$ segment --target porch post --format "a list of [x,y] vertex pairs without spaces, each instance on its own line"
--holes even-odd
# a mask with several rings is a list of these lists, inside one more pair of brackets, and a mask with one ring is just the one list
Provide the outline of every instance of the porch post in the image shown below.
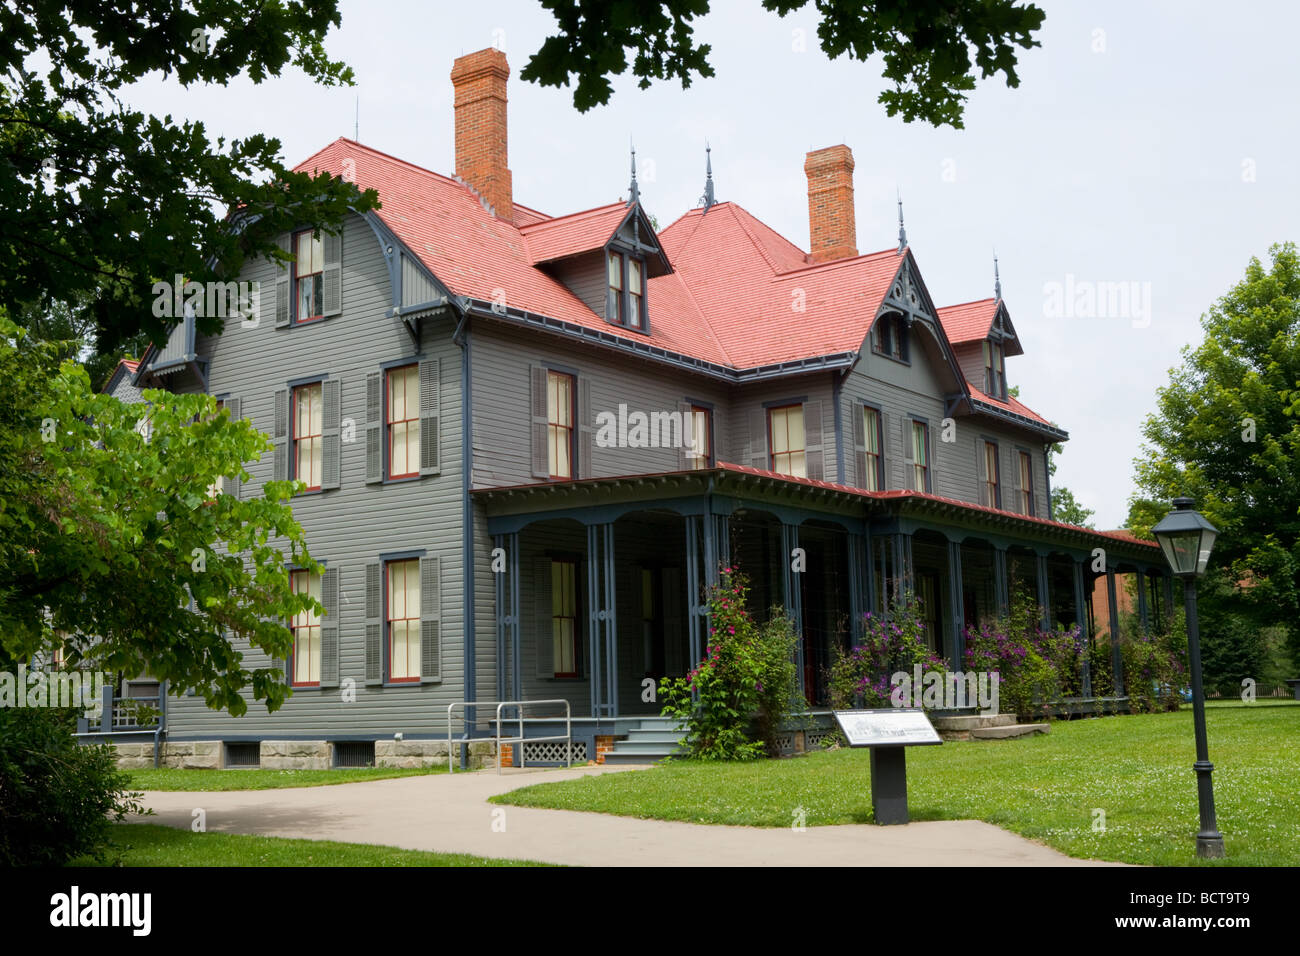
[[950,624],[952,641],[951,660],[952,669],[956,671],[961,669],[964,656],[964,602],[961,546],[961,542],[949,540],[948,545],[949,585],[951,620]]
[[1046,555],[1036,554],[1035,559],[1037,598],[1041,611],[1040,626],[1045,630],[1049,629],[1051,625],[1050,593],[1047,560]]
[[730,515],[716,514],[710,517],[715,524],[716,556],[716,563],[726,566],[731,566],[730,533],[729,535]]
[[619,713],[617,628],[616,613],[617,602],[616,595],[615,539],[614,525],[611,521],[602,526],[604,541],[604,592],[605,600],[602,614],[604,618],[606,653],[606,673],[608,685],[607,706],[609,717],[615,717]]
[[804,649],[802,635],[803,622],[800,580],[792,567],[794,549],[799,548],[798,535],[798,525],[782,522],[782,556],[783,605],[787,610],[795,632],[799,639],[796,643],[796,667],[800,695],[806,695],[804,668]]
[[[1123,696],[1122,653],[1121,655],[1116,585],[1114,570],[1108,567],[1106,573],[1108,609],[1112,652],[1113,691],[1115,697]],[[1143,575],[1139,572],[1139,587],[1141,587]]]
[[1136,573],[1137,605],[1140,625],[1143,633],[1148,633],[1150,625],[1150,617],[1147,596],[1147,576],[1145,570],[1138,569]]
[[1083,577],[1083,562],[1075,558],[1072,562],[1076,625],[1079,629],[1078,645],[1081,651],[1080,669],[1081,695],[1085,698],[1092,698],[1092,691],[1090,665],[1090,656],[1091,636],[1087,631],[1087,621]]
[[703,538],[704,568],[704,582],[710,589],[719,582],[719,570],[717,530],[713,515],[706,513],[701,519]]
[[864,608],[864,602],[870,607],[869,580],[870,565],[865,561],[866,547],[864,536],[850,531],[846,536],[849,577],[849,596],[851,623],[850,633],[852,645],[856,646],[861,639]]
[[[509,616],[507,606],[506,581],[502,580],[509,575],[509,571],[500,572],[493,569],[494,593],[496,616],[496,658],[497,664],[496,687],[497,701],[510,699],[508,695],[507,633],[509,624]],[[493,536],[493,550],[505,548],[505,535],[497,534]]]
[[588,634],[591,661],[590,690],[593,717],[598,718],[602,716],[603,702],[603,674],[601,646],[600,609],[601,603],[598,525],[587,525],[587,588]]
[[690,660],[689,667],[693,669],[703,657],[703,645],[701,634],[700,580],[698,562],[698,532],[695,517],[688,515],[684,517],[686,544],[687,607],[688,615],[688,635]]
[[515,532],[508,536],[508,549],[512,587],[511,609],[512,608],[511,662],[513,666],[513,682],[511,690],[514,699],[522,699],[523,682],[522,677],[521,634],[522,582],[519,534]]
[[1000,617],[1009,614],[1009,589],[1007,555],[1006,549],[995,546],[994,555],[995,599]]

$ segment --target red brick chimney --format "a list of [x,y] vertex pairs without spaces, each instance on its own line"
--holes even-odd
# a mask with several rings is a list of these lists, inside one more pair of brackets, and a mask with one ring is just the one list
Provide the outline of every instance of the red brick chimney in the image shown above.
[[509,68],[504,53],[494,48],[488,48],[460,57],[454,61],[451,77],[455,92],[455,166],[457,175],[481,194],[494,209],[496,217],[513,222],[512,177],[508,166],[507,145],[507,83]]
[[808,182],[808,198],[810,222],[810,250],[813,261],[819,263],[857,255],[853,181],[854,160],[850,149],[845,144],[808,152],[804,167]]

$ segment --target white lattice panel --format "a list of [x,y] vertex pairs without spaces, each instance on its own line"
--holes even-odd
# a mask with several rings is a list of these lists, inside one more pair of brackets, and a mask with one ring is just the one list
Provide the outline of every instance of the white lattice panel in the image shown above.
[[[549,742],[529,743],[525,742],[523,754],[526,763],[547,762],[560,763],[567,762],[566,746],[565,742]],[[585,762],[587,758],[587,746],[585,742],[574,741],[572,745],[572,755],[574,762]]]

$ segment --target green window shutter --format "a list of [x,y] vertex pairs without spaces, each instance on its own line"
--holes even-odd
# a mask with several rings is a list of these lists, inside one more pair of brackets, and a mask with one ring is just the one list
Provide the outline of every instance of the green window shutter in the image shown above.
[[554,678],[553,650],[554,646],[552,597],[551,590],[551,561],[547,558],[539,558],[534,561],[533,568],[535,611],[535,620],[536,676],[540,678]]
[[323,265],[322,270],[322,316],[330,316],[340,314],[342,310],[341,274],[341,264],[343,241],[342,232],[335,236],[327,232],[322,232]]
[[547,371],[545,367],[533,364],[530,368],[531,439],[532,477],[548,478],[550,474],[548,448],[548,402]]
[[[290,267],[288,263],[276,263],[274,305],[274,324],[276,328],[286,327],[290,325],[291,319],[291,308]],[[291,235],[286,233],[277,238],[277,243],[281,250],[286,253],[290,252],[291,240]]]
[[321,664],[320,687],[337,687],[339,683],[340,628],[339,583],[339,570],[336,566],[324,569],[321,578],[321,602],[325,610],[321,623]]
[[435,475],[440,473],[440,368],[438,358],[418,362],[420,406],[420,475]]
[[384,376],[382,372],[372,372],[367,374],[366,389],[366,422],[365,431],[366,453],[366,484],[382,483],[384,471],[383,462],[383,400]]
[[766,410],[761,408],[751,410],[749,417],[749,463],[752,468],[764,470],[770,470],[771,465],[768,453],[768,415]]
[[595,476],[593,459],[592,402],[590,377],[582,374],[578,379],[578,462],[573,474],[578,477],[589,478]]
[[435,683],[442,681],[441,577],[440,556],[427,556],[420,559],[421,643],[421,683]]
[[379,562],[368,562],[365,571],[366,637],[365,660],[365,684],[376,685],[383,683],[383,614],[381,566]]
[[818,400],[803,403],[803,419],[805,440],[805,461],[806,475],[809,479],[825,480],[825,449],[827,445],[824,433],[823,403]]
[[[240,475],[237,471],[235,474],[223,477],[223,491],[236,500],[241,499],[242,483]],[[231,422],[239,421],[242,417],[242,400],[238,397],[229,397],[224,400]]]
[[288,480],[289,470],[289,405],[290,393],[288,388],[275,390],[273,404],[274,408],[272,440],[273,444],[273,470],[272,479],[276,481]]
[[339,489],[341,481],[341,381],[336,379],[327,379],[322,382],[322,428],[321,489]]
[[850,405],[853,424],[854,475],[846,477],[860,488],[868,488],[870,484],[867,473],[866,435],[865,418],[865,406],[857,402]]

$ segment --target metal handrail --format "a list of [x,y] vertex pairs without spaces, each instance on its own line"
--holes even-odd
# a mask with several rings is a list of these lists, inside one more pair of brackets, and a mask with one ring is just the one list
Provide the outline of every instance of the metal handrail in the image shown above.
[[[489,701],[458,701],[450,703],[447,708],[448,746],[449,771],[454,772],[453,749],[453,710],[458,707],[496,707],[496,733],[492,738],[495,743],[497,774],[501,773],[501,744],[506,743],[519,743],[519,764],[521,768],[525,765],[524,750],[524,725],[528,720],[540,722],[555,718],[524,718],[524,706],[553,705],[564,704],[566,733],[562,736],[543,736],[527,738],[528,742],[565,741],[568,766],[572,768],[573,760],[571,705],[567,699],[547,699],[543,700]],[[508,707],[519,707],[519,737],[503,737],[502,719],[502,709]],[[467,720],[465,740],[470,742]]]

